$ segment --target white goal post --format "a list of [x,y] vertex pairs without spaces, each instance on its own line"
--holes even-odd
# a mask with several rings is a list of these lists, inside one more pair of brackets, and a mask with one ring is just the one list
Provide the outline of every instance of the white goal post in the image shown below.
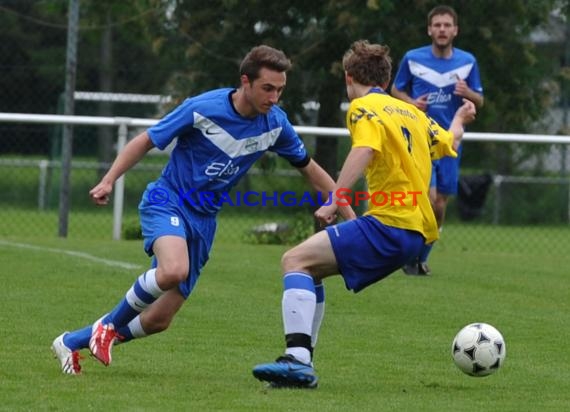
[[[120,117],[74,116],[16,113],[0,112],[0,123],[52,124],[60,124],[90,126],[111,126],[117,128],[117,153],[126,145],[129,128],[149,127],[157,123],[158,119],[151,119]],[[564,145],[570,144],[570,135],[562,135],[525,134],[503,133],[490,133],[466,132],[464,136],[464,141],[524,143],[559,144]],[[124,177],[120,177],[115,184],[113,202],[113,239],[117,240],[121,238],[122,221],[124,198]],[[307,135],[329,137],[348,137],[348,130],[343,128],[304,126],[293,126],[299,135]]]

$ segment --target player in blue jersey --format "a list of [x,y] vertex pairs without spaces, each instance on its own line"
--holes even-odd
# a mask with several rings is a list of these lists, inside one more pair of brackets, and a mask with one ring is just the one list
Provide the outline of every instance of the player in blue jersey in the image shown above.
[[[453,117],[463,98],[470,100],[480,109],[483,105],[484,99],[477,61],[472,54],[454,47],[453,42],[458,33],[458,17],[454,9],[448,6],[437,6],[429,12],[427,20],[427,31],[433,44],[408,51],[402,60],[390,91],[393,96],[412,104],[424,111],[444,128],[448,128]],[[430,187],[430,199],[441,231],[449,198],[457,194],[459,174],[459,166],[462,148],[460,146],[457,158],[446,157],[434,162]],[[427,262],[433,244],[426,246],[417,258],[403,267],[405,273],[413,275],[426,275],[431,273]]]
[[[240,65],[240,87],[214,90],[188,99],[152,127],[132,139],[117,157],[108,172],[89,194],[97,205],[107,205],[115,181],[138,162],[152,148],[164,149],[173,139],[178,138],[169,160],[158,179],[148,185],[140,203],[139,208],[145,251],[153,260],[152,268],[140,275],[116,307],[92,324],[72,332],[64,332],[53,341],[52,348],[65,374],[77,374],[81,372],[79,350],[88,347],[93,355],[105,365],[110,365],[112,347],[117,341],[125,342],[166,330],[175,315],[191,293],[208,258],[216,228],[216,215],[223,203],[223,197],[266,151],[272,151],[288,160],[326,198],[334,187],[334,181],[308,154],[301,140],[277,103],[286,85],[286,73],[292,64],[282,51],[263,45],[252,48]],[[346,220],[356,216],[349,206],[339,211]]]

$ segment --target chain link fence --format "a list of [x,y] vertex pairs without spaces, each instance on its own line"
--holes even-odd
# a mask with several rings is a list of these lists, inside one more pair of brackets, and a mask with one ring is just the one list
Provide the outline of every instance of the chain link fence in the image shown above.
[[[43,151],[30,154],[13,146],[5,138],[2,143],[5,153],[0,155],[0,221],[0,236],[57,236],[62,167],[60,156],[61,122],[52,119],[70,118],[63,116],[22,115],[2,113],[2,119],[19,124],[10,126],[25,129],[29,122],[50,122],[55,124],[43,127],[48,130],[52,140]],[[313,225],[311,214],[313,203],[299,204],[291,198],[301,199],[302,194],[311,190],[299,173],[281,159],[268,152],[238,185],[234,193],[249,194],[249,198],[229,204],[222,213],[222,220],[226,221],[218,234],[232,241],[241,240],[269,243],[292,242],[309,234]],[[69,238],[106,239],[118,238],[129,239],[141,237],[138,222],[137,206],[147,184],[157,178],[168,159],[168,152],[152,151],[140,163],[127,173],[124,179],[124,190],[121,195],[122,203],[119,207],[120,229],[116,234],[117,206],[95,207],[89,198],[88,193],[110,166],[110,162],[101,162],[95,154],[98,143],[98,129],[106,127],[111,130],[116,141],[117,127],[99,126],[76,124],[74,130],[71,186],[69,194],[71,209],[68,234]],[[155,120],[116,118],[107,118],[108,123],[118,122],[152,124]],[[278,198],[260,199],[274,193],[279,195],[292,191],[300,194],[282,201]],[[130,126],[126,138],[132,138],[144,128]],[[76,115],[75,123],[86,123],[77,119],[103,119]],[[313,139],[309,137],[306,141],[310,147]],[[27,137],[31,140],[28,144],[33,144],[33,134]],[[112,149],[118,150],[116,142]],[[0,118],[0,127],[5,124]],[[277,225],[277,230],[270,228]]]
[[[494,241],[503,237],[502,249],[506,243],[514,251],[523,247],[551,254],[564,254],[570,235],[570,180],[566,171],[567,143],[564,138],[541,136],[525,143],[525,135],[516,136],[500,135],[491,137],[476,133],[486,139],[469,139],[469,133],[464,144],[464,161],[458,195],[449,204],[442,241],[459,248],[466,247],[483,251],[493,249]],[[234,242],[239,241],[265,243],[297,243],[315,229],[312,213],[318,200],[303,197],[310,189],[299,174],[281,159],[268,155],[261,159],[234,191],[243,200],[246,193],[251,194],[247,202],[229,201],[220,215],[218,239]],[[1,132],[7,123],[0,122],[1,147],[0,164],[0,237],[44,237],[57,236],[61,163],[58,157],[58,146],[61,135],[61,124],[42,125],[49,139],[40,151],[35,143],[37,133],[31,132],[26,136],[27,145],[12,144],[9,135]],[[75,125],[70,197],[69,238],[112,239],[117,216],[113,212],[113,206],[95,207],[87,194],[111,164],[99,160],[95,155],[101,126]],[[137,207],[147,183],[157,178],[167,159],[168,153],[153,151],[138,165],[126,174],[124,182],[124,203],[120,209],[121,224],[118,236],[124,239],[140,238]],[[348,137],[330,136],[341,140],[338,156],[341,164],[349,148]],[[307,132],[302,134],[310,151],[314,146],[315,136]],[[25,131],[30,127],[28,123],[21,121],[9,125]],[[116,151],[117,127],[106,127],[113,137],[113,146]],[[127,137],[131,138],[143,129],[130,126]],[[31,154],[24,150],[25,146],[35,146],[35,153]],[[359,204],[357,209],[363,212],[365,204]],[[299,131],[320,130],[300,127]],[[296,192],[285,199],[283,193]]]
[[[567,141],[558,143],[553,140],[526,142],[520,135],[516,139],[496,137],[488,140],[466,140],[464,150],[459,194],[449,205],[440,247],[486,251],[542,251],[549,254],[565,255],[569,241],[570,181]],[[91,10],[80,23],[76,90],[123,91],[119,94],[75,92],[75,114],[81,116],[118,116],[143,119],[158,118],[177,103],[176,99],[197,90],[192,80],[196,73],[185,73],[186,60],[176,53],[168,53],[157,59],[154,48],[158,44],[145,40],[148,28],[165,24],[161,13],[141,14],[133,21],[119,17],[109,10]],[[67,26],[67,2],[30,2],[12,1],[0,6],[0,87],[0,113],[63,114]],[[58,236],[61,178],[62,124],[0,121],[0,238],[49,238]],[[92,239],[135,238],[139,237],[137,206],[146,184],[158,176],[166,160],[166,153],[148,156],[124,177],[124,205],[118,214],[122,223],[117,237],[117,214],[113,207],[95,207],[87,194],[108,168],[117,151],[117,125],[76,125],[74,130],[68,237],[72,239]],[[227,205],[221,213],[217,241],[275,243],[295,243],[314,231],[313,204],[306,202],[290,206],[268,202],[264,205]],[[303,193],[310,188],[289,165],[270,155],[262,158],[235,190],[245,192],[283,193],[289,191]],[[340,141],[337,157],[341,165],[349,148],[349,139],[336,136]],[[315,136],[310,132],[302,132],[310,152],[315,150]],[[208,67],[208,75],[224,80],[219,67]],[[129,126],[127,138],[141,131]],[[187,44],[187,39],[177,39],[172,44]],[[83,3],[82,10],[89,11],[89,3]],[[172,94],[175,98],[148,93]],[[130,18],[131,7],[123,5]],[[121,25],[108,23],[124,21]]]

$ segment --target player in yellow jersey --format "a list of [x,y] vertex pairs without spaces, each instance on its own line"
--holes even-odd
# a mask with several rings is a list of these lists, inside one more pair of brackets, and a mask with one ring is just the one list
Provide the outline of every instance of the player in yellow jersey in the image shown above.
[[253,370],[253,375],[275,387],[315,388],[318,380],[313,367],[312,355],[324,312],[323,279],[340,273],[348,289],[357,292],[391,274],[420,252],[424,244],[433,242],[438,236],[437,224],[429,200],[429,186],[433,159],[446,155],[454,156],[463,134],[463,126],[475,118],[475,105],[467,99],[456,113],[447,132],[415,106],[393,98],[384,91],[390,82],[391,64],[388,47],[361,40],[354,43],[343,57],[347,94],[351,102],[347,115],[347,124],[352,140],[352,148],[345,161],[330,201],[315,212],[315,216],[324,224],[333,223],[339,208],[348,203],[343,196],[364,173],[368,187],[369,208],[364,216],[328,227],[285,253],[282,259],[284,287],[282,308],[286,345],[285,354],[274,362],[257,365]]

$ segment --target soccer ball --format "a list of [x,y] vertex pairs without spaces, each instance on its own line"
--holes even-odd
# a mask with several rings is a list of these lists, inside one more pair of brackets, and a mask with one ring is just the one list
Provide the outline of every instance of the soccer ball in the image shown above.
[[451,349],[451,353],[456,366],[463,372],[471,376],[482,377],[492,374],[498,370],[503,364],[506,354],[506,346],[503,337],[499,331],[491,325],[483,323],[473,323],[466,326],[458,332],[453,341]]

